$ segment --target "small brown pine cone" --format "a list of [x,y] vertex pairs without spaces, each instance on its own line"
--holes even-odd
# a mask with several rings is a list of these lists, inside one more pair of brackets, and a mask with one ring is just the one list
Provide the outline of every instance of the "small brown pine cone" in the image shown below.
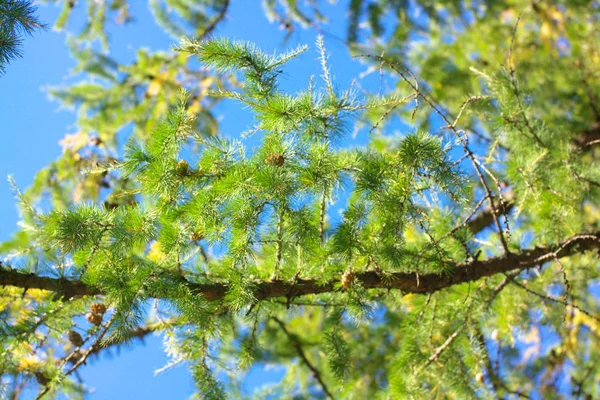
[[283,154],[275,153],[270,153],[265,159],[265,163],[272,166],[276,166],[278,167],[282,166],[285,162],[285,157]]
[[78,347],[82,346],[84,342],[80,334],[74,330],[70,330],[68,333],[68,338],[71,343],[75,346]]
[[42,386],[45,386],[49,384],[51,380],[44,375],[44,373],[38,371],[34,373],[37,382]]
[[90,307],[90,312],[93,313],[100,314],[104,314],[106,311],[106,306],[102,303],[93,303]]
[[101,140],[98,136],[94,136],[89,139],[90,144],[94,146],[99,146],[103,144],[102,138]]
[[76,350],[70,354],[66,360],[68,362],[72,364],[75,364],[80,361],[83,356],[82,352],[78,350]]
[[86,316],[87,320],[92,324],[96,325],[100,325],[102,322],[103,317],[102,316],[101,314],[95,313],[91,312],[93,313],[88,313]]
[[343,289],[349,289],[351,286],[355,275],[352,271],[348,270],[346,270],[343,274],[341,278],[341,284]]
[[484,382],[484,374],[480,372],[478,372],[475,377],[475,379],[479,384],[480,382],[480,384]]
[[183,159],[179,161],[177,165],[177,173],[180,175],[188,175],[190,171],[189,170],[189,165],[187,161]]
[[198,241],[202,240],[205,236],[203,232],[195,231],[192,234],[191,239],[194,241]]

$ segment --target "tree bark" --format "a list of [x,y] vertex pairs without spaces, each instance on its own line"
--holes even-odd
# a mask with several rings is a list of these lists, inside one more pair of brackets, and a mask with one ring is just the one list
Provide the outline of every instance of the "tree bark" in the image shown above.
[[[459,284],[475,281],[481,278],[511,271],[521,271],[541,265],[552,260],[600,248],[600,230],[587,234],[578,234],[560,243],[524,250],[520,252],[464,263],[449,265],[445,273],[418,274],[414,272],[404,272],[386,273],[379,271],[370,271],[355,274],[355,278],[367,289],[396,289],[408,293],[432,293]],[[38,276],[34,274],[25,274],[13,269],[1,268],[0,273],[0,285],[21,287],[26,290],[35,288],[52,291],[60,298],[67,299],[88,295],[102,295],[101,290],[80,281]],[[297,279],[292,281],[263,281],[255,283],[255,297],[259,300],[281,297],[294,297],[339,291],[340,279],[334,279],[324,283],[311,279]],[[181,278],[169,276],[165,279],[172,279],[173,283],[187,285],[193,292],[201,295],[211,302],[222,299],[228,291],[228,286],[221,283],[194,283]],[[160,294],[149,293],[149,297],[160,298]]]

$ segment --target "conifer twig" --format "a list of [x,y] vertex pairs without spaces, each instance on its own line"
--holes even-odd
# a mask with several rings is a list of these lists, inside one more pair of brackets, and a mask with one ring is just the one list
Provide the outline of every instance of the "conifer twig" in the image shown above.
[[283,253],[283,209],[282,211],[278,212],[277,229],[276,252],[276,260],[273,275],[273,280],[277,280],[279,275],[279,271],[281,266]]
[[516,395],[518,397],[526,399],[531,399],[531,397],[523,393],[519,390],[514,390],[509,388],[505,382],[499,377],[494,368],[488,352],[484,336],[480,329],[476,329],[476,338],[483,353],[484,364],[487,371],[488,377],[497,395],[500,388],[506,392],[510,394]]
[[419,374],[423,370],[429,366],[432,362],[436,361],[439,357],[444,351],[458,336],[462,331],[464,329],[464,325],[462,325],[452,333],[443,344],[438,347],[435,351],[420,368],[417,369],[416,374]]
[[572,393],[573,394],[575,399],[579,399],[581,395],[583,390],[583,386],[586,381],[591,375],[594,369],[598,363],[598,359],[596,358],[590,365],[586,370],[583,377],[582,378],[577,380],[573,378],[572,379],[573,382],[576,386],[573,388]]
[[271,316],[271,318],[279,325],[281,329],[285,334],[291,342],[302,361],[309,369],[312,373],[313,376],[318,382],[327,396],[327,397],[334,400],[334,397],[323,380],[320,372],[310,361],[307,357],[298,338],[287,329],[284,322],[277,317]]
[[[97,352],[99,347],[101,347],[101,343],[104,337],[112,325],[115,319],[116,314],[114,314],[109,321],[107,321],[96,338],[93,343],[86,351],[81,354],[81,356],[74,364],[65,374],[65,376],[71,375],[74,372],[82,365],[84,364],[89,357],[93,352]],[[36,400],[42,399],[50,390],[50,386],[46,385],[42,391],[37,395]],[[66,357],[62,362],[66,362],[70,357]]]
[[216,27],[224,18],[225,17],[229,7],[230,0],[224,0],[221,9],[219,13],[203,31],[199,38],[199,39],[203,39],[205,38],[212,33],[212,32]]
[[[533,128],[526,113],[521,96],[516,75],[516,70],[513,58],[514,46],[517,30],[522,16],[520,13],[513,29],[509,50],[509,60],[510,82],[519,107],[519,110],[522,115],[525,125],[533,138],[541,147],[546,147]],[[512,121],[518,130],[523,133],[519,125],[514,121]]]
[[558,298],[538,292],[527,287],[523,284],[515,280],[512,280],[511,283],[531,294],[542,299],[559,304],[563,305],[566,307],[571,307],[575,309],[600,323],[600,318],[594,315],[590,312],[586,310],[571,302],[569,302],[563,298]]
[[326,206],[326,193],[325,189],[324,189],[321,196],[320,206],[319,227],[319,231],[320,241],[322,245],[324,242],[324,225]]
[[600,122],[597,122],[577,136],[573,141],[582,151],[589,151],[591,147],[597,144],[600,144]]
[[484,189],[486,196],[490,203],[490,207],[493,212],[493,217],[503,249],[506,254],[510,254],[507,242],[493,202],[493,196],[490,188],[483,175],[481,168],[474,156],[473,152],[469,147],[465,138],[461,136],[458,130],[439,106],[434,103],[431,99],[420,91],[417,83],[412,82],[403,71],[405,71],[414,78],[414,75],[405,67],[401,65],[401,71],[395,63],[386,60],[379,56],[371,55],[362,55],[358,57],[371,58],[385,63],[395,72],[414,90],[417,97],[421,97],[426,104],[446,123],[446,127],[452,131],[461,144],[465,153],[471,162],[478,178]]
[[[477,234],[494,222],[493,217],[494,209],[502,215],[509,214],[515,205],[514,196],[510,191],[504,197],[504,201],[494,206],[494,208],[488,207],[483,210],[478,214],[472,213],[462,224],[458,226],[460,228],[463,224],[468,226],[470,230],[473,234]],[[486,200],[484,196],[480,202],[482,202]]]

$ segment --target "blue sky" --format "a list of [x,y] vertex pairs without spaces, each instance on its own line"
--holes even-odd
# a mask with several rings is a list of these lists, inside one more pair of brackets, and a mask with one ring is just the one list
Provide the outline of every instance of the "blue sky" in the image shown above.
[[[67,74],[74,65],[65,45],[65,34],[48,29],[24,40],[24,58],[13,61],[0,79],[0,120],[2,124],[0,154],[0,208],[2,212],[0,227],[0,241],[6,240],[17,228],[18,214],[13,194],[6,178],[11,173],[21,189],[30,184],[36,172],[60,155],[61,149],[58,143],[65,135],[76,131],[74,110],[61,110],[56,102],[49,100],[44,88],[73,81]],[[136,342],[129,348],[103,355],[80,370],[81,377],[94,391],[89,399],[185,399],[194,392],[193,383],[184,365],[177,366],[155,377],[153,372],[167,363],[160,337],[150,336],[143,345]],[[317,33],[313,30],[297,30],[282,47],[282,41],[286,33],[275,24],[268,24],[259,1],[232,1],[228,18],[217,28],[216,35],[253,42],[268,51],[284,51],[306,43],[311,47],[304,55],[290,63],[282,77],[282,87],[295,91],[307,86],[310,75],[321,75],[315,43]],[[157,26],[144,1],[133,1],[132,13],[136,22],[125,27],[118,26],[112,21],[108,23],[111,56],[125,63],[133,61],[137,49],[144,47],[156,50],[169,48],[177,42],[167,35]],[[337,86],[344,89],[367,67],[350,57],[344,45],[328,34],[325,39]],[[233,137],[250,128],[250,116],[237,104],[230,102],[220,105],[217,113],[222,116],[221,129],[226,136]],[[345,37],[347,1],[343,1],[333,7],[324,1],[323,8],[331,20],[326,29],[337,37]],[[282,370],[259,367],[249,373],[246,387],[250,393],[257,384],[277,380],[282,376]],[[51,26],[59,11],[57,7],[41,5],[38,11],[40,19]],[[379,85],[377,73],[360,82],[364,86]],[[76,28],[81,23],[82,13],[80,9],[71,25]],[[364,143],[365,137],[354,139],[352,144]]]

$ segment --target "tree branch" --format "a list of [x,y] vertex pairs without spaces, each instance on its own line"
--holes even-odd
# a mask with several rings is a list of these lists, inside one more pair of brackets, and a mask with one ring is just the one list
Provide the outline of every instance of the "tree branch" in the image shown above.
[[202,40],[212,33],[212,32],[216,27],[225,17],[229,7],[230,0],[224,0],[222,7],[218,14],[210,23],[199,36],[197,40]]
[[[118,349],[123,346],[127,346],[132,340],[137,339],[143,341],[145,337],[153,333],[161,330],[173,324],[177,320],[171,319],[164,322],[157,322],[139,326],[129,331],[121,341],[112,341],[101,346],[92,346],[89,356],[95,355],[115,347]],[[75,363],[79,361],[82,355],[81,352],[75,352],[66,357],[66,361]]]
[[[432,293],[459,284],[475,281],[481,278],[511,271],[521,271],[543,264],[554,259],[582,253],[586,251],[600,248],[600,230],[589,234],[581,234],[573,236],[563,242],[524,250],[519,253],[502,255],[484,260],[477,260],[467,263],[448,264],[444,274],[432,273],[418,275],[414,272],[404,272],[384,273],[380,271],[368,271],[354,274],[356,278],[365,289],[396,289],[408,293]],[[12,269],[2,268],[0,272],[0,286],[15,286],[27,289],[35,288],[52,291],[66,299],[87,295],[102,295],[101,290],[82,282],[58,278],[43,277],[32,274],[24,274]],[[314,279],[296,279],[292,281],[273,280],[255,283],[255,296],[257,300],[291,296],[295,297],[307,295],[339,291],[339,279],[333,279],[324,283]],[[179,277],[170,276],[157,276],[157,279],[171,280],[174,285],[180,284],[188,286],[193,292],[201,295],[210,301],[221,300],[230,288],[224,283],[194,283]],[[149,297],[160,297],[160,295],[149,293]]]
[[480,329],[477,329],[476,337],[483,352],[484,364],[487,371],[487,374],[490,381],[491,382],[495,392],[498,393],[500,388],[509,394],[516,395],[517,397],[531,400],[531,397],[524,393],[519,390],[514,390],[508,387],[506,383],[500,378],[494,369],[493,365],[488,352],[485,338],[483,334]]
[[581,150],[586,151],[596,144],[600,144],[600,123],[596,123],[576,137],[573,141]]
[[[491,225],[494,221],[494,211],[489,207],[488,207],[482,211],[468,221],[467,225],[471,231],[474,235],[480,232],[487,227]],[[515,205],[512,193],[510,191],[505,197],[505,203],[498,200],[494,200],[495,206],[495,210],[497,215],[505,215],[509,213],[513,209]]]
[[22,288],[26,290],[31,289],[39,289],[51,291],[60,297],[67,299],[88,295],[90,296],[103,294],[100,290],[92,286],[87,285],[80,281],[76,281],[63,278],[44,277],[31,273],[26,274],[14,269],[5,268],[0,265],[0,286],[13,286]]
[[455,339],[457,338],[464,328],[464,325],[462,325],[453,332],[442,345],[437,348],[436,350],[427,360],[421,367],[417,369],[416,374],[418,374],[425,369],[432,363],[438,360],[439,356],[444,352],[446,348],[450,346]]
[[288,331],[285,325],[285,323],[276,317],[272,316],[271,318],[277,323],[288,338],[296,350],[296,351],[303,362],[310,370],[313,376],[319,383],[328,398],[334,399],[334,397],[323,380],[320,372],[310,361],[307,357],[299,340],[297,336]]

